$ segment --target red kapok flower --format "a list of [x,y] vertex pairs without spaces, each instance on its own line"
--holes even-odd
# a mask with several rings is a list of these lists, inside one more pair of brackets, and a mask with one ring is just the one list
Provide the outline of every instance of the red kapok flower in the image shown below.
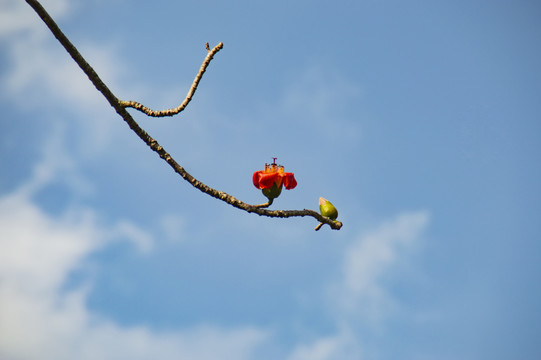
[[295,188],[297,184],[293,173],[288,172],[284,172],[284,167],[275,163],[276,158],[273,158],[274,160],[272,164],[265,164],[265,168],[266,169],[254,172],[253,177],[253,183],[256,188],[262,189],[265,196],[271,200],[279,196],[283,185],[284,185],[287,190]]

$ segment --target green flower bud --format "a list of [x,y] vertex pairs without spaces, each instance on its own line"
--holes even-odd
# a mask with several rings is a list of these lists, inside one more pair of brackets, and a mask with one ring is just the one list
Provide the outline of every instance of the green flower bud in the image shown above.
[[338,216],[338,212],[331,202],[321,197],[319,199],[319,206],[321,215],[328,217],[333,220],[335,220]]

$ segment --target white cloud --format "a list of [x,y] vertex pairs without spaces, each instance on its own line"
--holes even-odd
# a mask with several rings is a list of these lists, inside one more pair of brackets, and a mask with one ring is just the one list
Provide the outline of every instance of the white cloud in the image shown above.
[[[25,1],[6,0],[0,4],[0,38],[3,38],[2,50],[8,60],[2,70],[3,80],[0,85],[1,93],[15,106],[25,111],[39,109],[45,118],[51,118],[55,121],[67,124],[78,130],[80,139],[73,142],[78,145],[77,152],[94,155],[98,152],[103,152],[113,142],[115,125],[121,121],[102,95],[95,88],[83,72],[45,26],[43,22]],[[144,93],[144,87],[135,84],[121,85],[122,80],[133,79],[129,76],[130,68],[123,63],[123,58],[115,42],[96,44],[80,41],[76,45],[78,49],[107,85],[114,90],[129,88],[126,92],[119,91],[119,98],[127,92],[134,96]],[[71,7],[66,0],[43,1],[44,7],[57,22],[68,15]]]
[[332,289],[333,297],[345,315],[360,314],[365,319],[377,323],[392,305],[393,300],[385,293],[385,289],[382,283],[383,277],[407,254],[408,250],[417,244],[420,239],[422,231],[426,228],[429,220],[429,214],[425,211],[402,213],[391,221],[384,223],[374,230],[359,237],[346,252],[343,264],[343,277],[339,284]]
[[127,239],[133,241],[140,251],[144,252],[148,252],[152,249],[154,241],[152,235],[142,229],[131,222],[126,220],[119,220],[116,224],[108,233],[108,238],[116,239],[114,238]]
[[79,171],[77,163],[66,148],[66,133],[64,124],[58,123],[54,123],[51,132],[45,139],[44,143],[40,146],[42,159],[32,167],[32,176],[20,186],[17,192],[25,196],[31,196],[48,184],[55,183],[60,183],[76,193],[80,195],[88,195],[93,193],[94,189],[91,183],[86,179],[79,175]]
[[332,360],[336,359],[345,360],[358,360],[362,358],[360,345],[348,331],[339,331],[336,335],[319,338],[308,344],[300,344],[295,348],[287,359],[288,360]]
[[[43,159],[35,165],[31,177],[15,191],[0,198],[0,359],[50,360],[77,359],[150,359],[163,358],[208,360],[228,358],[235,359],[250,359],[256,348],[269,337],[266,331],[253,327],[222,328],[217,326],[198,326],[166,332],[157,332],[145,326],[123,327],[111,320],[89,310],[86,306],[88,294],[92,287],[90,280],[73,289],[66,290],[65,286],[70,274],[84,266],[88,256],[115,241],[129,240],[142,252],[150,251],[155,242],[152,235],[132,222],[124,219],[113,221],[108,226],[102,223],[98,214],[92,209],[71,206],[60,215],[51,215],[39,207],[33,200],[34,195],[53,182],[64,184],[76,194],[81,191],[76,163],[64,143],[64,133],[60,125],[43,147]],[[177,217],[175,224],[169,221],[169,231],[174,234],[180,221]]]
[[[102,150],[111,143],[113,136],[112,132],[114,121],[117,121],[115,113],[104,98],[93,86],[81,70],[49,33],[49,37],[32,36],[33,33],[25,33],[21,36],[13,37],[8,42],[6,54],[9,56],[11,69],[5,76],[5,80],[1,86],[4,94],[9,97],[13,105],[26,110],[44,109],[45,118],[54,116],[54,121],[68,124],[80,130],[81,140],[76,142],[80,146],[77,150],[88,153],[92,153]],[[90,55],[101,72],[116,82],[116,77],[112,75],[118,73],[113,51],[109,49],[98,49],[91,46],[84,46],[85,52]],[[41,19],[37,18],[33,20],[39,23]]]
[[165,240],[172,243],[180,242],[182,239],[184,224],[184,218],[177,214],[166,214],[161,217],[160,223]]
[[66,272],[79,262],[82,256],[100,245],[92,238],[99,239],[96,235],[92,217],[88,214],[69,214],[65,218],[54,221],[34,205],[30,203],[27,197],[16,193],[0,199],[0,226],[2,230],[0,261],[0,270],[3,279],[2,286],[12,286],[27,293],[33,293],[40,294],[44,292],[56,290],[65,280]]
[[393,300],[390,295],[386,294],[383,279],[384,275],[391,273],[395,265],[407,258],[409,250],[419,242],[422,232],[428,224],[429,218],[428,212],[420,211],[404,213],[387,222],[381,224],[373,230],[358,237],[345,251],[341,276],[329,286],[328,295],[330,299],[328,311],[333,314],[338,329],[334,334],[317,338],[309,342],[299,344],[293,348],[288,360],[330,360],[339,359],[344,360],[371,357],[375,350],[368,345],[361,334],[373,330],[372,325],[382,327],[385,316],[389,314]]
[[[0,3],[0,37],[12,34],[22,30],[30,30],[33,32],[37,32],[45,30],[44,24],[40,23],[39,18],[26,2],[18,0],[2,0]],[[69,1],[65,0],[46,0],[41,2],[53,18],[60,18],[66,15],[68,11]]]
[[150,246],[152,239],[133,224],[125,221],[119,222],[110,229],[101,226],[92,211],[70,211],[60,217],[51,216],[37,207],[25,193],[17,192],[0,199],[0,226],[2,233],[0,240],[0,324],[0,359],[38,359],[42,360],[83,359],[149,359],[164,358],[187,359],[250,359],[253,351],[268,335],[262,330],[250,327],[227,329],[210,326],[200,326],[181,331],[158,333],[144,326],[136,327],[123,327],[86,309],[87,293],[92,284],[85,284],[81,287],[68,292],[63,287],[70,273],[80,266],[88,255],[106,245],[118,235],[128,237],[144,250]]
[[[9,47],[11,59],[13,66],[12,70],[8,75],[4,86],[9,93],[14,94],[13,98],[23,102],[27,106],[59,106],[59,104],[66,108],[75,108],[85,111],[107,104],[105,99],[101,96],[78,66],[56,40],[52,38],[52,33],[49,38],[33,37],[28,34],[17,41],[10,42]],[[92,56],[95,63],[106,76],[113,78],[112,73],[116,72],[116,63],[110,51],[102,48],[98,49],[91,46],[85,46],[81,51]],[[35,22],[42,21],[36,17]]]
[[[25,2],[14,0],[2,0],[1,8],[0,23],[0,37],[4,37],[6,41],[6,54],[11,60],[11,67],[5,77],[3,84],[5,95],[12,95],[13,100],[19,101],[25,106],[43,106],[53,99],[71,103],[88,104],[96,99],[95,90],[75,63],[64,50],[32,8]],[[64,0],[55,0],[42,2],[45,8],[55,20],[59,20],[68,15],[68,2]]]

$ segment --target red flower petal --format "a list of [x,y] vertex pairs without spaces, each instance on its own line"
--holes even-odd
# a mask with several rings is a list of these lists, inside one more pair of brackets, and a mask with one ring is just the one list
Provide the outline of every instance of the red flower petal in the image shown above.
[[287,190],[295,188],[297,186],[297,182],[295,178],[293,173],[282,173],[283,184]]
[[278,172],[268,173],[264,173],[264,172],[260,175],[259,180],[259,187],[262,189],[268,189],[272,188],[272,187],[275,182],[279,188],[282,184],[281,174],[277,173]]
[[261,189],[260,185],[259,184],[259,180],[262,173],[264,173],[264,171],[260,171],[262,170],[254,172],[253,177],[253,183],[256,188]]

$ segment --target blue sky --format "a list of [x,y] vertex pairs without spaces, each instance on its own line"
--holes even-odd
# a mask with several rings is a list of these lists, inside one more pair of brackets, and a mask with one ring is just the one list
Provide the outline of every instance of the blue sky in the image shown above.
[[344,226],[340,231],[315,231],[313,218],[273,219],[245,213],[201,193],[185,182],[135,136],[89,82],[24,1],[0,0],[0,350],[1,359],[291,359],[538,359],[541,355],[541,285],[540,159],[541,112],[541,8],[535,1],[223,1],[91,1],[43,0],[43,5],[116,95],[157,109],[175,107],[182,101],[206,53],[204,44],[225,43],[208,69],[192,102],[181,115],[157,120],[131,110],[136,120],[190,173],[208,185],[253,204],[265,201],[250,177],[274,157],[297,177],[298,188],[282,192],[272,209],[317,209],[320,195],[335,203]]

